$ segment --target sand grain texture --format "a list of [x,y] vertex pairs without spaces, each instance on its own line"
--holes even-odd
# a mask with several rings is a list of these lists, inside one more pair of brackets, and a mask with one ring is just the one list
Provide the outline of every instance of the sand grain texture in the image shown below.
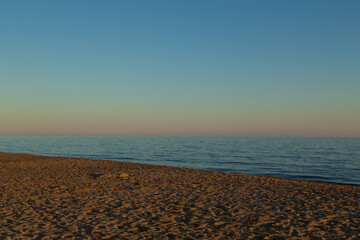
[[360,194],[360,187],[323,183],[209,171],[101,160],[55,157],[45,157],[26,154],[16,154],[0,153],[0,239],[54,239],[58,238],[75,239],[360,239],[360,212],[359,208]]

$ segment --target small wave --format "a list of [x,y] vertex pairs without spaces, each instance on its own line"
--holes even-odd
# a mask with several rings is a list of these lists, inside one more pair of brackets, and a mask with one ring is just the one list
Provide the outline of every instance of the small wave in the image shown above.
[[237,172],[233,169],[227,168],[205,168],[204,169],[213,171],[217,171],[232,172]]
[[225,162],[220,162],[218,163],[225,164],[229,164],[244,165],[257,165],[260,163],[256,162],[252,162],[236,161],[223,161]]
[[162,161],[166,162],[185,162],[182,160],[172,159],[169,159],[165,160]]
[[169,157],[172,155],[168,154],[151,154],[150,157]]
[[112,160],[137,160],[135,158],[129,157],[118,157],[114,158],[109,158]]

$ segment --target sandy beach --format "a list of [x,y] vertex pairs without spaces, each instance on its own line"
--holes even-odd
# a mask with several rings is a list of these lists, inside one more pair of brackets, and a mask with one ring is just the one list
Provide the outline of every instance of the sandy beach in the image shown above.
[[160,166],[103,160],[56,157],[49,157],[21,154],[0,153],[0,239],[55,239],[59,238],[72,239],[360,239],[360,187],[279,178]]

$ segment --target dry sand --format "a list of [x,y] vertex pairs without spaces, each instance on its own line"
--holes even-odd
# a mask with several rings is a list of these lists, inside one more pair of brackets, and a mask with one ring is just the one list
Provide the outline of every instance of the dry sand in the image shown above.
[[360,239],[360,187],[286,179],[282,178],[256,176],[200,170],[100,160],[37,156],[33,155],[0,153],[0,239],[54,239],[58,238],[75,239]]

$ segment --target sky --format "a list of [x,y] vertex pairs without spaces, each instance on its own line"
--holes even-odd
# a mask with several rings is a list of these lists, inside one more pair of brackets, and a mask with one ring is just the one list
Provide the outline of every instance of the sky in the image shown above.
[[157,1],[137,0],[126,1],[110,0],[103,1],[81,0],[74,1],[22,0],[1,0],[0,5],[0,135],[27,135],[146,136],[320,136],[360,137],[360,0],[335,1],[329,0],[303,1],[271,0],[216,1],[208,0]]

